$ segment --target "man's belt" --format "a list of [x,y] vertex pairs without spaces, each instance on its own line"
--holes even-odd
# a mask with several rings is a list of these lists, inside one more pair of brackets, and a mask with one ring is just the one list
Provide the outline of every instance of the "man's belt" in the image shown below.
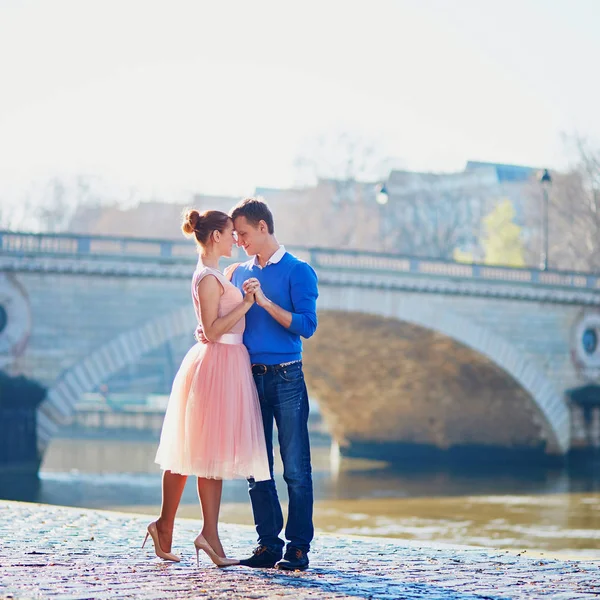
[[256,375],[265,375],[269,372],[275,372],[295,364],[301,364],[302,360],[298,359],[293,361],[272,365],[258,364],[252,364],[252,373]]

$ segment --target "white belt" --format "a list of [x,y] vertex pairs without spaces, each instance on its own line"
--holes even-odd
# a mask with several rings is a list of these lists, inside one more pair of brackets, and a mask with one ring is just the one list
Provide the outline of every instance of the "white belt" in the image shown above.
[[243,344],[243,334],[228,333],[223,335],[215,342],[218,343],[232,345],[236,345]]

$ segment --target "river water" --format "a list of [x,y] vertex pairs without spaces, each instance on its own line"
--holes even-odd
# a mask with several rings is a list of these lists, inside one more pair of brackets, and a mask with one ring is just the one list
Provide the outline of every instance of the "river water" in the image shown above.
[[[394,469],[382,462],[339,458],[331,452],[326,439],[320,438],[313,443],[313,461],[315,496],[315,527],[320,531],[486,546],[546,555],[579,558],[600,559],[600,469],[597,465],[576,471],[563,469],[534,469],[473,471],[425,470],[421,467]],[[156,514],[160,503],[160,471],[153,461],[156,445],[155,440],[84,439],[74,437],[53,439],[42,465],[39,488],[22,499],[54,504]],[[245,480],[224,483],[222,520],[226,522],[253,524]],[[188,480],[179,516],[201,518],[193,480]],[[286,502],[285,484],[279,475],[277,483],[282,503]],[[11,497],[19,500],[19,491],[12,489]],[[281,463],[276,460],[276,472],[281,473]]]

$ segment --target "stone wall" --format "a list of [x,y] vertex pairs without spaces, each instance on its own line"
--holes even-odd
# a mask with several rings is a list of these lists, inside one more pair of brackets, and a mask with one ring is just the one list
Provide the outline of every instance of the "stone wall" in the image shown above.
[[106,343],[127,331],[134,330],[155,319],[187,306],[190,318],[190,339],[193,333],[195,318],[190,298],[190,282],[183,279],[161,279],[87,275],[22,274],[18,277],[27,290],[33,316],[32,330],[26,351],[18,360],[15,369],[50,386],[61,374]]

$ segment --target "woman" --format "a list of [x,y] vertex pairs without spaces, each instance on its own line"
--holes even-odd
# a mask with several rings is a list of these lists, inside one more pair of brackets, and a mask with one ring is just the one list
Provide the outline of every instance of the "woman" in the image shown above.
[[218,566],[235,565],[239,561],[226,558],[218,533],[218,521],[223,479],[252,478],[259,481],[270,479],[261,413],[248,353],[242,341],[246,314],[254,302],[255,287],[250,287],[244,296],[218,269],[219,257],[230,257],[235,241],[232,222],[228,215],[219,211],[207,211],[201,214],[191,209],[184,217],[182,229],[187,236],[194,236],[199,248],[200,257],[192,281],[192,295],[195,312],[208,343],[198,343],[187,353],[175,378],[164,421],[156,461],[164,471],[162,483],[163,500],[159,519],[149,525],[144,543],[151,535],[157,556],[172,561],[181,560],[171,552],[174,519],[188,475],[197,475],[198,492],[203,514],[203,528],[194,542],[198,561],[199,550],[204,550]]

